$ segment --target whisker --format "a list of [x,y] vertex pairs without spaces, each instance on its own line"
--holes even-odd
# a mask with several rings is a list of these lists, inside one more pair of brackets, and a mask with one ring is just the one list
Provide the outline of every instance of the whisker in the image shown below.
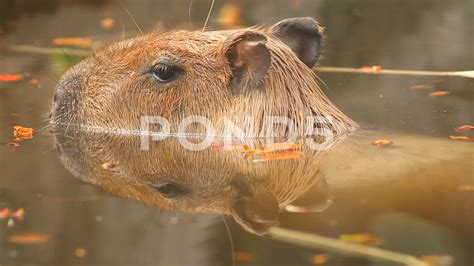
[[61,48],[61,50],[66,59],[67,63],[67,68],[69,68],[73,66],[72,60],[70,59],[69,55],[65,52],[64,48]]
[[122,28],[122,40],[126,39],[125,38],[125,26],[122,20],[122,19],[119,18]]
[[130,12],[127,8],[122,1],[123,0],[119,0],[120,3],[123,8],[131,19],[132,21],[138,29],[143,36],[144,33],[143,32],[134,18]]
[[52,76],[48,74],[45,75],[51,80],[55,82],[55,85],[58,85],[60,83],[59,80],[56,79]]
[[156,209],[155,213],[150,224],[149,225],[146,229],[145,232],[145,236],[148,235],[149,232],[153,226],[157,218],[160,211],[159,209]]
[[222,213],[219,213],[220,217],[221,217],[226,229],[227,234],[230,242],[231,254],[232,266],[235,266],[235,262],[234,260],[235,256],[234,251],[234,244],[233,239],[232,237],[230,228]]
[[74,117],[74,115],[71,115],[71,118],[70,118],[68,123],[67,124],[65,132],[65,135],[67,135],[69,128],[73,121]]
[[188,16],[189,22],[191,26],[192,28],[193,26],[193,24],[191,16],[192,12],[193,0],[191,0],[190,3],[188,10]]
[[215,1],[216,0],[212,0],[212,1],[209,12],[208,13],[205,23],[203,27],[202,31],[205,31],[207,26],[207,24],[211,15]]

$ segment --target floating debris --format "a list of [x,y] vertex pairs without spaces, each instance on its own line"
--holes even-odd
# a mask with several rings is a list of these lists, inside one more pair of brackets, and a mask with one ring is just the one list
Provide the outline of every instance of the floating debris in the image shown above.
[[225,28],[233,28],[240,27],[243,25],[242,14],[243,16],[243,11],[241,6],[237,4],[233,3],[228,3],[223,5],[219,12],[218,21],[221,26]]
[[376,140],[372,142],[372,145],[379,147],[388,146],[395,144],[394,143],[393,141],[385,139],[378,139],[380,140]]
[[7,222],[7,227],[9,228],[13,228],[15,224],[15,223],[14,219],[10,218],[9,218]]
[[24,233],[22,234],[18,234],[9,236],[8,241],[8,242],[16,244],[41,244],[46,242],[49,241],[49,235],[41,233]]
[[458,132],[467,131],[474,130],[474,126],[470,125],[463,125],[461,126],[454,129],[454,130]]
[[100,23],[100,24],[103,29],[107,29],[108,30],[114,28],[116,24],[116,22],[113,18],[109,17],[102,19]]
[[417,90],[432,89],[434,86],[431,84],[418,84],[411,86],[410,89],[413,90]]
[[15,82],[20,81],[24,79],[23,75],[19,74],[0,74],[0,82]]
[[251,148],[247,145],[242,145],[244,152],[252,154],[270,153],[274,152],[295,150],[300,148],[304,145],[302,144],[288,143],[276,143],[272,144],[269,144],[265,145],[260,148]]
[[253,162],[263,162],[270,161],[281,160],[298,159],[302,157],[302,153],[298,151],[280,151],[278,152],[262,154],[258,155],[257,158],[253,159]]
[[379,238],[372,234],[368,233],[358,233],[356,234],[343,234],[339,236],[339,239],[343,241],[360,244],[365,245],[375,246],[379,245],[384,242]]
[[75,252],[75,256],[79,258],[82,258],[86,256],[87,254],[87,250],[84,248],[76,248]]
[[10,217],[10,210],[7,208],[2,208],[4,209],[0,210],[0,219],[4,219]]
[[281,150],[292,150],[301,148],[303,145],[304,144],[300,144],[292,143],[285,142],[283,143],[279,143],[269,144],[264,146],[265,149],[270,149],[276,151]]
[[471,141],[473,141],[474,139],[468,136],[462,136],[454,135],[450,135],[449,138],[453,140]]
[[88,48],[92,46],[93,42],[92,39],[88,38],[75,37],[73,38],[56,38],[52,41],[55,46],[71,46],[84,47]]
[[10,142],[6,143],[0,143],[0,144],[8,146],[18,147],[21,146],[19,143],[13,142]]
[[239,144],[213,144],[212,147],[223,150],[231,150],[240,151],[244,151],[243,145]]
[[315,265],[321,265],[326,263],[328,259],[328,255],[324,254],[317,254],[312,257],[312,263]]
[[253,253],[241,251],[235,251],[234,254],[234,259],[236,262],[247,263],[254,262],[256,258],[255,254]]
[[17,211],[11,212],[10,217],[14,218],[18,220],[24,220],[25,214],[26,213],[24,208],[18,208],[20,209],[15,210]]
[[437,91],[429,93],[429,96],[437,97],[442,96],[446,96],[450,94],[450,92],[448,91]]
[[27,128],[22,126],[17,125],[13,127],[14,142],[15,141],[19,141],[28,139],[32,139],[34,136],[35,131],[31,128]]
[[13,218],[19,220],[24,220],[25,212],[24,208],[20,208],[15,211],[13,211],[8,208],[2,208],[4,209],[0,210],[0,219]]
[[383,69],[381,65],[365,65],[361,67],[361,70],[368,73],[380,73]]
[[246,144],[242,145],[243,149],[246,154],[255,154],[270,153],[274,151],[270,149],[260,148],[251,148],[247,145]]

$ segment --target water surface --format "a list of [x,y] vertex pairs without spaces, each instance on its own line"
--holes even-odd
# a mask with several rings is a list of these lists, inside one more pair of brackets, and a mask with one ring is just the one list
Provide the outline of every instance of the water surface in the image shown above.
[[[383,241],[377,247],[415,256],[438,255],[454,259],[454,265],[472,265],[474,244],[473,191],[465,188],[474,186],[472,143],[450,140],[447,136],[460,134],[452,130],[462,124],[473,124],[473,80],[461,78],[441,78],[321,73],[325,92],[346,114],[370,129],[369,133],[364,133],[341,145],[322,170],[331,188],[335,202],[325,211],[318,213],[281,213],[279,220],[282,227],[338,238],[343,234],[370,233]],[[231,265],[231,246],[225,226],[219,214],[194,214],[177,211],[161,211],[130,199],[120,198],[76,178],[63,166],[54,147],[54,137],[46,130],[42,130],[33,139],[21,142],[21,147],[0,146],[0,208],[25,209],[25,219],[8,226],[8,219],[0,219],[0,263],[10,265],[38,264],[55,265],[75,264],[140,265]],[[313,16],[326,27],[327,36],[321,65],[348,67],[379,64],[386,68],[441,71],[470,70],[474,67],[472,10],[470,1],[340,1],[217,1],[209,23],[211,28],[223,28],[219,13],[227,3],[238,4],[243,10],[242,25],[270,24],[284,18],[296,16]],[[90,36],[101,45],[140,33],[121,5],[113,1],[2,1],[0,10],[0,73],[22,73],[28,78],[16,83],[0,83],[0,142],[12,141],[12,127],[17,124],[38,129],[46,127],[54,88],[64,70],[76,58],[62,54],[53,55],[10,51],[9,46],[24,44],[49,48],[54,37]],[[384,262],[356,258],[322,250],[313,250],[282,243],[250,234],[228,218],[238,265],[312,265],[313,255],[328,254],[326,265],[388,265]],[[206,1],[193,1],[189,16],[190,1],[123,1],[142,30],[202,27],[210,4]],[[15,244],[8,240],[11,236],[24,233],[39,233],[48,235],[49,240],[40,244]],[[378,137],[395,141],[393,146],[383,150],[369,144]],[[115,18],[117,26],[105,31],[99,22],[106,17]],[[415,84],[430,84],[437,79],[433,89],[415,91],[408,89]],[[444,97],[428,97],[428,93],[435,90],[449,90],[451,94]],[[29,83],[32,78],[38,79],[38,84]],[[246,263],[247,253],[252,254]]]

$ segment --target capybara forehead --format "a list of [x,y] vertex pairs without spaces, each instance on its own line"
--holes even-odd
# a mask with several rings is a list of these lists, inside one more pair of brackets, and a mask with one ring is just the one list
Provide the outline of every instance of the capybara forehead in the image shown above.
[[200,61],[204,59],[210,60],[214,60],[218,49],[227,36],[237,31],[214,31],[210,32],[194,31],[174,31],[162,34],[152,33],[119,42],[100,51],[95,54],[95,58],[104,58],[116,60],[123,60],[123,63],[131,63],[134,61],[140,62],[144,60],[148,60],[159,55],[166,55],[190,61],[194,59]]

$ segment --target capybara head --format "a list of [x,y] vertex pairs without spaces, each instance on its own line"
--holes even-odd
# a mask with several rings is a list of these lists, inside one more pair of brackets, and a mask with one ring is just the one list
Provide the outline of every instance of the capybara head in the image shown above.
[[[114,137],[115,130],[142,130],[142,117],[159,116],[170,122],[171,130],[180,133],[178,125],[185,117],[202,116],[211,121],[217,135],[225,134],[225,118],[231,121],[249,137],[259,137],[268,133],[267,117],[274,116],[285,117],[294,122],[299,137],[308,137],[306,123],[308,116],[327,117],[326,121],[315,125],[328,130],[335,136],[334,142],[350,132],[358,126],[334,106],[318,87],[318,78],[311,69],[319,60],[322,43],[322,28],[312,18],[295,18],[281,21],[269,28],[249,28],[226,31],[174,31],[160,35],[152,33],[117,43],[96,53],[70,69],[62,78],[55,93],[51,120],[58,132],[73,132],[77,140],[70,142],[71,138],[56,137],[64,162],[73,173],[85,181],[98,185],[118,195],[134,198],[152,205],[170,209],[201,212],[216,212],[229,214],[250,231],[261,234],[276,223],[279,210],[293,201],[319,180],[318,163],[324,152],[313,151],[304,155],[304,160],[271,161],[257,166],[246,158],[237,160],[229,155],[210,150],[195,152],[162,142],[155,142],[148,151],[142,151],[136,138]],[[87,140],[89,133],[78,134],[71,129],[78,126],[87,129],[103,129],[103,136]],[[104,171],[99,165],[108,161],[119,162],[118,171]],[[288,128],[282,126],[272,131],[278,139],[288,136]],[[194,127],[196,132],[202,129]]]
[[[108,128],[139,128],[142,116],[160,116],[170,120],[173,130],[183,118],[190,116],[203,116],[211,121],[218,134],[223,132],[223,117],[228,118],[250,136],[260,136],[267,131],[266,116],[283,116],[294,121],[299,134],[304,135],[306,116],[330,117],[331,122],[325,126],[337,134],[345,134],[355,128],[356,124],[335,107],[320,90],[317,77],[311,69],[317,62],[320,56],[323,30],[313,18],[294,18],[281,21],[269,28],[249,28],[225,31],[175,31],[159,35],[154,33],[119,42],[96,53],[75,66],[64,75],[56,89],[53,111],[53,121],[64,124],[77,124]],[[275,135],[285,135],[285,129],[275,131]],[[248,124],[248,117],[253,117],[252,123]]]

